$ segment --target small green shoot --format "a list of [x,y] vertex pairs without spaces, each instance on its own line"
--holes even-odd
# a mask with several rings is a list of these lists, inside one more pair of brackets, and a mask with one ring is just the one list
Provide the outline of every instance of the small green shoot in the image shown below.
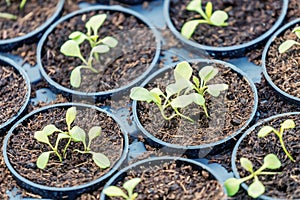
[[273,132],[279,139],[281,146],[285,153],[291,161],[295,162],[295,161],[291,155],[286,148],[283,140],[283,136],[284,130],[291,129],[295,128],[295,122],[289,118],[282,123],[280,128],[279,131],[270,126],[266,126],[262,127],[258,133],[258,137],[265,137],[269,134]]
[[[87,69],[95,73],[99,73],[100,72],[93,67],[93,62],[95,58],[99,62],[99,54],[103,54],[109,52],[111,48],[117,47],[118,42],[116,39],[110,36],[107,36],[102,39],[99,39],[98,32],[100,28],[103,24],[107,16],[106,14],[100,14],[92,17],[86,22],[85,26],[87,30],[86,34],[77,30],[69,35],[69,40],[64,43],[60,48],[60,52],[66,56],[75,57],[79,58],[83,64],[74,68],[72,72],[71,71],[70,82],[71,86],[76,87],[74,88],[79,88],[81,84],[81,69]],[[81,55],[80,45],[86,40],[90,43],[91,49],[90,55],[86,59]]]
[[[300,45],[300,43],[294,40],[287,40],[283,42],[279,47],[279,53],[281,53],[281,54],[286,52],[290,49],[295,45]],[[299,40],[300,38],[300,27],[297,27],[293,29],[293,33],[295,33]]]
[[[73,123],[76,118],[77,110],[76,112],[76,107],[72,107],[67,110],[66,115],[66,122],[68,130],[67,131],[63,131],[57,128],[55,125],[51,124],[46,126],[40,131],[36,131],[34,134],[34,138],[39,142],[47,144],[51,149],[51,151],[43,152],[38,158],[36,163],[38,168],[44,169],[49,162],[50,154],[55,153],[61,163],[66,156],[66,151],[72,141],[75,142],[82,142],[84,147],[84,151],[83,151],[77,149],[73,150],[83,154],[91,154],[92,158],[96,165],[103,169],[110,167],[110,162],[108,158],[104,154],[100,153],[94,152],[89,148],[91,144],[93,139],[97,138],[101,133],[101,127],[97,126],[92,127],[89,131],[88,136],[88,141],[87,143],[86,135],[85,131],[81,128],[77,126],[71,128],[71,124]],[[55,147],[51,144],[48,137],[54,134],[54,133],[58,133],[56,138]],[[63,139],[68,139],[67,143],[63,149],[59,149],[59,142]],[[62,151],[62,156],[61,154]]]
[[[4,18],[10,20],[17,20],[17,16],[9,13],[4,12],[0,12],[0,18]],[[19,6],[20,10],[23,10],[27,1],[28,0],[22,0]],[[7,7],[8,6],[12,5],[11,4],[11,1],[10,0],[6,0]]]
[[181,33],[185,38],[190,39],[195,31],[197,26],[200,24],[207,24],[215,26],[228,26],[228,22],[224,22],[228,19],[228,15],[225,11],[219,10],[217,10],[213,12],[213,6],[211,2],[208,2],[206,5],[205,12],[203,11],[202,6],[202,0],[192,0],[188,5],[186,9],[189,11],[193,11],[199,13],[202,17],[204,19],[198,19],[189,21],[184,24],[181,30]]
[[268,154],[268,155],[264,157],[264,162],[263,164],[258,170],[254,171],[252,162],[249,159],[241,157],[240,161],[241,165],[246,171],[250,172],[250,175],[240,179],[234,178],[230,178],[225,181],[224,185],[226,189],[228,196],[233,196],[239,191],[240,185],[240,184],[253,178],[254,180],[250,186],[249,186],[247,191],[249,196],[256,198],[263,194],[265,191],[265,186],[259,181],[258,176],[259,175],[275,175],[281,172],[268,172],[263,170],[268,169],[277,169],[281,167],[281,163],[277,156],[273,154]]
[[123,190],[116,186],[110,186],[106,188],[103,190],[104,194],[110,197],[120,197],[124,199],[125,200],[134,200],[137,198],[138,194],[133,192],[135,188],[141,181],[141,179],[139,178],[134,178],[130,180],[129,180],[123,184],[123,188],[127,191],[127,194],[125,194],[125,192]]

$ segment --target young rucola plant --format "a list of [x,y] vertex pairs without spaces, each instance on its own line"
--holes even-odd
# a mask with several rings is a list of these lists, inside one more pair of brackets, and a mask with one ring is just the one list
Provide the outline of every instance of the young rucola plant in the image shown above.
[[[217,74],[219,70],[211,66],[206,66],[201,69],[198,74],[200,78],[192,75],[193,70],[188,62],[185,61],[178,64],[177,65],[174,71],[175,83],[170,84],[166,88],[166,94],[162,92],[159,88],[154,88],[149,91],[142,87],[136,87],[132,88],[130,95],[131,99],[139,101],[147,101],[148,103],[153,102],[157,105],[164,119],[169,120],[177,116],[184,118],[193,122],[191,118],[182,114],[178,109],[184,108],[193,103],[194,103],[202,107],[204,110],[206,117],[210,117],[209,116],[206,106],[204,95],[207,93],[215,97],[219,96],[221,91],[228,89],[228,84],[219,84],[207,85],[207,82],[214,78]],[[166,116],[165,110],[170,107],[176,112],[170,116]],[[189,81],[192,79],[193,82]]]
[[262,183],[258,178],[259,175],[274,175],[279,173],[281,172],[273,172],[263,171],[266,169],[271,169],[271,170],[280,168],[281,167],[281,163],[277,156],[274,154],[269,154],[264,157],[264,162],[263,164],[258,170],[254,171],[252,162],[248,159],[243,157],[240,160],[241,165],[246,171],[250,172],[250,175],[240,179],[234,178],[230,178],[225,181],[224,185],[226,189],[228,196],[233,196],[239,191],[240,185],[244,182],[249,180],[254,179],[252,183],[248,188],[247,192],[250,197],[256,198],[263,194],[265,191],[265,187]]
[[283,140],[283,136],[284,130],[295,128],[295,122],[293,120],[289,119],[286,119],[281,125],[280,129],[278,130],[270,126],[266,126],[262,127],[258,133],[258,137],[265,137],[271,133],[273,132],[279,139],[279,141],[283,150],[288,157],[291,161],[295,162],[295,161],[291,155],[286,148]]
[[224,22],[228,19],[228,15],[225,11],[219,10],[217,10],[213,12],[213,6],[211,2],[206,3],[205,13],[202,7],[202,0],[192,0],[188,5],[186,9],[189,11],[194,11],[198,13],[202,16],[203,19],[197,19],[186,22],[184,24],[181,30],[181,33],[185,38],[190,39],[194,32],[195,32],[196,28],[199,24],[208,24],[214,26],[228,26],[228,22]]
[[[4,12],[0,12],[0,18],[3,18],[12,20],[16,20],[17,18],[17,16],[9,13]],[[23,8],[24,8],[27,1],[28,0],[21,0],[19,7],[21,11]],[[7,5],[9,6],[11,5],[11,1],[9,0],[5,0]]]
[[[83,154],[91,154],[92,158],[96,165],[103,169],[104,169],[110,166],[110,162],[108,158],[104,154],[92,151],[90,147],[92,140],[96,138],[101,134],[102,130],[100,126],[95,126],[90,129],[88,133],[88,138],[86,138],[86,133],[83,129],[78,126],[71,127],[72,122],[73,123],[76,118],[77,112],[76,107],[70,107],[66,113],[66,117],[67,131],[63,131],[57,128],[55,125],[51,124],[46,126],[40,131],[36,131],[34,134],[34,138],[39,142],[47,144],[51,149],[51,151],[43,152],[38,158],[36,163],[38,168],[43,169],[45,168],[49,160],[50,154],[55,153],[61,163],[66,156],[66,152],[71,142],[71,141],[76,142],[82,142],[84,149],[83,151],[77,149],[73,150]],[[58,133],[56,137],[56,141],[54,147],[49,140],[49,136],[53,135],[54,133]],[[66,139],[68,140],[67,144],[63,147],[59,146],[59,144],[62,139]]]
[[[94,58],[99,62],[99,54],[101,54],[109,52],[110,48],[113,48],[117,46],[118,42],[114,37],[107,36],[102,39],[99,38],[98,31],[103,24],[108,15],[104,14],[100,14],[92,17],[86,22],[85,26],[87,30],[87,34],[79,31],[72,32],[69,36],[69,40],[67,41],[61,46],[60,51],[66,56],[76,57],[81,60],[83,64],[74,68],[71,73],[70,80],[70,85],[76,88],[80,87],[81,83],[81,69],[87,69],[95,73],[99,73],[99,71],[93,67]],[[90,54],[87,59],[83,57],[80,50],[80,46],[86,39],[89,43],[91,48]]]
[[137,198],[138,194],[133,192],[135,188],[141,181],[141,179],[139,178],[134,178],[127,181],[123,184],[123,188],[127,191],[127,194],[120,188],[116,186],[110,186],[106,188],[103,190],[104,194],[110,197],[120,197],[126,200],[134,200]]
[[[294,46],[295,45],[300,45],[300,43],[294,40],[287,40],[283,42],[279,47],[279,51],[280,53],[284,53]],[[297,27],[293,29],[293,34],[294,32],[299,39],[300,39],[300,27]]]

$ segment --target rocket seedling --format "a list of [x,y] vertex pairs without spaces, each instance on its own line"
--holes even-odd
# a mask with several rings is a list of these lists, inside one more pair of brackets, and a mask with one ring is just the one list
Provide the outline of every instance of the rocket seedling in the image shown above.
[[[300,45],[300,43],[294,40],[287,40],[283,42],[279,47],[279,53],[281,53],[281,54],[286,52],[290,49],[295,45]],[[299,40],[300,38],[300,27],[297,27],[293,29],[293,34],[294,32]]]
[[[3,18],[11,20],[16,20],[17,18],[17,16],[9,13],[4,12],[0,12],[0,18]],[[28,0],[23,0],[21,1],[19,6],[20,10],[23,10],[27,1]],[[6,4],[9,6],[11,5],[11,1],[10,0],[6,0]]]

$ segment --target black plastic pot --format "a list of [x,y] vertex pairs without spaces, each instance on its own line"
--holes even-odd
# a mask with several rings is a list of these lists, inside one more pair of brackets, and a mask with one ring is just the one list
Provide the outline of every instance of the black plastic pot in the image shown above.
[[38,40],[46,29],[49,26],[56,20],[61,16],[63,10],[64,2],[66,0],[59,0],[57,6],[56,5],[56,10],[52,16],[47,20],[46,20],[44,24],[38,27],[38,28],[31,32],[25,35],[14,38],[9,39],[5,40],[0,40],[0,51],[2,52],[9,51],[16,48],[21,46],[24,44],[30,44],[38,41]]
[[[58,104],[45,107],[39,109],[32,112],[25,116],[21,119],[11,128],[9,132],[5,138],[3,145],[3,154],[6,165],[10,171],[17,181],[19,185],[34,193],[46,198],[63,199],[61,198],[68,199],[75,199],[79,194],[90,191],[94,190],[100,186],[105,184],[105,181],[117,171],[126,158],[128,153],[128,146],[129,144],[127,131],[123,127],[123,125],[119,123],[119,119],[112,114],[106,111],[95,106],[77,103],[65,103],[61,104]],[[116,162],[114,166],[106,174],[99,178],[90,182],[86,183],[82,185],[65,188],[52,187],[38,184],[31,181],[23,177],[14,169],[9,160],[9,156],[7,150],[7,144],[14,130],[18,125],[32,116],[38,113],[42,113],[49,109],[60,107],[72,107],[72,106],[88,108],[97,110],[104,113],[114,119],[119,125],[122,131],[124,144],[123,151],[122,155],[118,162]]]
[[25,71],[16,63],[12,60],[8,58],[1,56],[0,57],[0,65],[7,65],[12,67],[20,74],[21,74],[26,84],[27,88],[27,92],[25,97],[24,98],[24,103],[17,113],[7,121],[5,123],[1,124],[0,125],[0,132],[7,130],[12,123],[13,122],[17,120],[23,113],[27,107],[29,102],[31,91],[31,87],[29,78]]
[[225,47],[218,47],[203,45],[191,40],[189,40],[182,36],[178,30],[176,29],[171,20],[169,12],[170,2],[172,0],[165,0],[164,5],[164,16],[167,23],[167,25],[173,34],[184,44],[188,47],[194,50],[202,51],[204,50],[206,51],[215,58],[228,57],[232,58],[233,57],[240,57],[245,56],[245,53],[255,48],[270,37],[271,34],[280,26],[283,21],[287,11],[288,7],[288,0],[283,0],[283,3],[280,17],[278,19],[271,29],[270,29],[262,35],[255,39],[249,42],[243,44]]
[[[251,127],[240,137],[233,150],[231,160],[231,164],[234,176],[239,179],[241,178],[237,169],[237,164],[236,166],[237,159],[236,161],[237,151],[241,143],[245,138],[248,135],[258,127],[264,124],[269,124],[267,123],[277,118],[286,117],[284,116],[299,115],[300,117],[300,112],[292,112],[290,113],[285,113],[276,115],[263,120],[258,123],[257,123]],[[269,200],[273,200],[274,198],[271,197],[266,195],[263,195],[259,196],[259,199]],[[248,187],[249,186],[245,183],[240,184],[242,185],[243,189],[247,191]],[[252,150],[255,151],[255,149]]]
[[[197,170],[199,170],[203,169],[209,172],[212,177],[213,177],[222,185],[223,183],[219,176],[212,170],[210,168],[203,164],[189,159],[177,157],[169,157],[165,156],[165,157],[148,158],[148,159],[137,162],[121,170],[116,174],[105,184],[104,188],[117,184],[117,182],[125,178],[126,176],[128,171],[137,169],[142,166],[146,167],[160,164],[175,161],[179,164],[184,163],[188,164],[194,167],[192,168]],[[104,200],[107,199],[105,193],[101,192],[100,200]],[[224,194],[226,194],[225,188],[224,190],[223,188]]]
[[292,21],[285,25],[276,32],[268,41],[265,47],[263,52],[262,59],[263,73],[268,83],[282,98],[287,100],[293,103],[300,105],[300,98],[293,96],[287,93],[278,87],[273,81],[269,75],[267,71],[266,64],[267,57],[268,51],[274,40],[279,36],[280,36],[285,33],[285,31],[294,26],[297,24],[300,24],[300,18],[297,19]]
[[[82,10],[76,11],[63,17],[50,27],[45,33],[41,39],[38,45],[37,50],[37,62],[40,69],[42,75],[45,79],[56,92],[61,93],[67,96],[75,96],[79,98],[82,98],[100,100],[105,99],[113,94],[121,91],[125,91],[142,80],[154,67],[159,57],[161,48],[160,37],[157,30],[155,28],[146,18],[136,12],[129,9],[124,8],[120,6],[93,6]],[[143,74],[131,82],[127,85],[122,86],[118,88],[106,91],[88,93],[74,90],[64,87],[56,82],[50,78],[43,67],[41,59],[43,51],[43,47],[46,41],[48,36],[56,27],[58,25],[63,22],[68,20],[73,17],[86,13],[94,11],[98,11],[99,10],[104,10],[116,12],[121,12],[135,17],[148,26],[154,34],[156,42],[156,52],[154,57],[151,63],[147,69],[143,73]]]
[[[187,62],[192,63],[203,63],[208,66],[211,63],[218,63],[223,65],[233,70],[240,75],[244,77],[247,81],[252,90],[254,98],[254,104],[251,115],[247,121],[242,128],[235,132],[231,135],[219,141],[207,144],[200,145],[194,146],[182,146],[177,144],[173,144],[165,142],[157,138],[145,129],[139,120],[137,112],[137,101],[133,101],[132,108],[133,112],[134,120],[138,127],[138,129],[144,134],[145,138],[150,145],[160,149],[167,152],[172,153],[183,155],[186,155],[191,158],[199,158],[204,157],[208,154],[215,154],[221,152],[226,146],[230,145],[239,134],[251,123],[255,116],[258,104],[258,97],[257,90],[252,80],[248,76],[248,75],[238,68],[233,65],[219,60],[199,59],[193,60],[187,60]],[[171,70],[176,67],[177,62],[171,65],[163,68],[159,70],[155,73],[148,77],[141,85],[142,88],[149,83],[161,74],[167,71]]]

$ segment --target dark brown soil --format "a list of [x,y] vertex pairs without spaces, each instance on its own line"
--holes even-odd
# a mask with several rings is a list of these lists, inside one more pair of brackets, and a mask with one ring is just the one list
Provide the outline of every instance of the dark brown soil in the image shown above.
[[21,108],[25,102],[25,101],[28,96],[27,95],[28,89],[25,81],[22,75],[20,74],[13,68],[9,66],[1,66],[0,64],[0,125],[4,123],[11,118],[16,115]]
[[[108,16],[104,24],[100,29],[99,35],[102,37],[109,36],[115,37],[119,42],[117,47],[111,49],[109,53],[100,55],[100,63],[95,62],[94,66],[100,73],[94,73],[89,70],[81,70],[82,74],[82,80],[81,87],[77,90],[87,92],[95,92],[111,90],[124,86],[136,79],[148,68],[154,57],[156,49],[156,45],[154,35],[148,27],[136,18],[119,12],[113,12],[105,11]],[[104,13],[100,11],[77,16],[68,21],[61,24],[55,29],[54,33],[50,34],[44,48],[44,54],[42,58],[42,63],[49,76],[55,81],[65,87],[70,88],[70,72],[77,66],[82,65],[82,61],[77,58],[67,57],[60,53],[60,46],[67,40],[70,33],[76,30],[85,32],[85,22],[92,16],[99,13]],[[81,45],[81,50],[84,57],[88,57],[90,50],[90,45],[86,42]]]
[[[184,108],[183,113],[195,120],[195,124],[189,121],[178,117],[171,120],[167,121],[162,117],[158,108],[154,103],[138,102],[138,116],[143,127],[155,137],[168,143],[184,145],[198,145],[216,142],[216,141],[221,140],[233,134],[244,125],[251,115],[254,104],[254,95],[250,86],[244,78],[228,68],[220,64],[215,64],[213,65],[219,69],[219,76],[207,84],[221,83],[225,83],[229,85],[229,89],[216,98],[208,95],[206,95],[206,103],[210,117],[209,119],[204,114],[203,109],[198,106],[191,106]],[[145,87],[148,89],[159,87],[163,92],[166,86],[173,82],[173,71],[168,71],[168,72],[156,79]],[[196,65],[193,65],[194,71],[194,75],[197,75],[200,68],[204,65],[200,63]],[[166,115],[171,116],[172,112]]]
[[[275,85],[285,92],[293,96],[300,98],[300,84],[298,81],[300,77],[299,69],[300,69],[300,45],[294,45],[290,50],[285,53],[279,54],[278,48],[283,42],[289,39],[296,40],[294,41],[300,42],[296,35],[292,31],[294,27],[292,27],[286,31],[283,35],[275,39],[271,45],[267,54],[266,63],[267,72],[271,78]],[[300,25],[295,26],[296,27]]]
[[11,6],[7,6],[6,2],[4,0],[0,2],[0,12],[5,12],[16,15],[18,17],[17,20],[11,20],[0,18],[0,40],[3,40],[17,37],[22,36],[36,29],[43,24],[46,20],[50,18],[56,10],[56,6],[59,0],[28,0],[23,10],[19,10],[19,5],[21,1],[13,0]]
[[[226,0],[222,1],[216,0],[212,0],[214,10],[223,10],[227,12],[229,16],[228,23],[230,24],[226,27],[219,27],[202,24],[198,26],[192,38],[195,41],[200,44],[219,47],[222,46],[231,46],[245,43],[257,38],[269,30],[273,25],[281,14],[282,0],[266,0],[262,1],[254,0],[256,1],[240,0]],[[170,15],[172,22],[177,30],[180,32],[182,26],[187,21],[200,18],[200,15],[196,12],[191,12],[186,10],[186,7],[190,1],[185,1],[171,0],[170,9]],[[205,9],[205,6],[208,0],[202,0],[202,8]]]
[[[139,194],[136,200],[152,200],[156,199],[175,200],[180,200],[184,199],[189,200],[212,199],[221,199],[225,197],[223,191],[222,187],[215,178],[206,171],[202,169],[200,170],[195,168],[190,165],[181,163],[171,162],[160,164],[152,164],[145,166],[140,166],[136,169],[130,170],[124,180],[118,182],[117,186],[121,187],[125,181],[129,180],[133,178],[141,178],[142,180],[137,186],[134,191]],[[119,198],[111,198],[114,199],[121,199]]]
[[[77,116],[73,126],[77,125],[82,128],[87,132],[90,128],[97,125],[102,127],[102,133],[97,139],[93,140],[91,148],[94,152],[100,152],[107,156],[111,163],[111,167],[107,169],[102,170],[94,164],[90,154],[81,154],[72,152],[75,148],[82,150],[83,146],[81,143],[71,143],[67,152],[67,156],[61,164],[58,159],[54,154],[50,157],[50,161],[45,169],[41,170],[36,167],[36,161],[38,156],[43,152],[51,150],[47,145],[37,142],[33,137],[35,131],[43,130],[41,129],[49,124],[54,124],[60,129],[65,131],[66,129],[65,117],[66,109],[62,108],[54,108],[44,113],[40,113],[35,115],[18,126],[9,140],[8,149],[8,153],[10,161],[15,169],[24,177],[38,184],[56,187],[70,187],[89,182],[102,176],[110,170],[119,159],[122,153],[124,144],[122,134],[118,125],[114,120],[103,113],[92,109],[80,108],[77,109]],[[53,136],[50,140],[53,145],[56,142]],[[59,149],[63,149],[65,143],[62,142]]]
[[[297,162],[292,162],[286,155],[282,149],[278,138],[275,134],[271,134],[264,138],[258,138],[257,134],[261,127],[261,126],[258,127],[247,136],[242,142],[237,152],[237,157],[238,161],[241,157],[246,157],[252,161],[255,167],[253,168],[256,170],[262,165],[264,156],[270,153],[273,153],[278,156],[283,166],[279,169],[273,171],[278,171],[283,173],[278,175],[274,175],[259,176],[259,178],[265,186],[266,190],[265,195],[271,196],[272,198],[283,199],[299,199],[300,197],[300,152],[300,148],[299,144],[300,140],[299,136],[300,124],[299,115],[295,115],[291,116],[278,118],[267,123],[264,123],[264,125],[270,125],[278,130],[282,122],[286,119],[293,119],[296,124],[296,128],[285,131],[283,139],[287,149],[291,154],[296,161]],[[241,169],[239,162],[237,164],[241,177],[248,175],[246,171]]]

